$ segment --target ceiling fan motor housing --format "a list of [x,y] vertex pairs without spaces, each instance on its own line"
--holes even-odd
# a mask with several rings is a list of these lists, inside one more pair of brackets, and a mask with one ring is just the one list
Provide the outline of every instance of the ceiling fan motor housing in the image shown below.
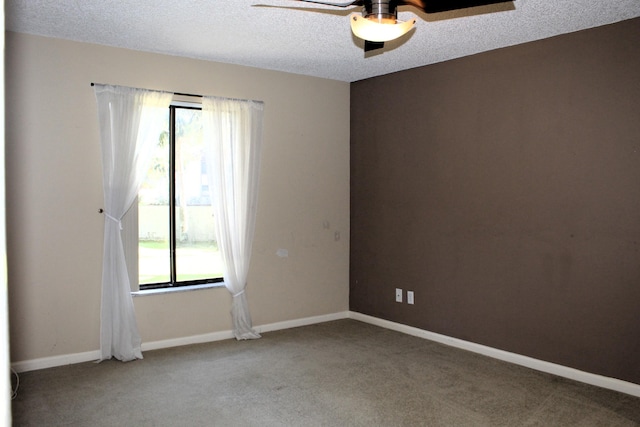
[[390,0],[373,0],[369,1],[365,1],[364,4],[362,13],[365,18],[381,23],[390,23],[395,24],[397,19],[397,8],[396,1]]

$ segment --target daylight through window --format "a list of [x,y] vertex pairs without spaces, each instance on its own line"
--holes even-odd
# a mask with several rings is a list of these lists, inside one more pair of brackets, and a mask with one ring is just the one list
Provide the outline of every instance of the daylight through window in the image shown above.
[[154,155],[138,195],[138,275],[141,290],[216,282],[222,281],[222,261],[218,251],[210,192],[209,177],[202,132],[202,113],[200,108],[172,105],[167,112],[166,124],[159,134]]

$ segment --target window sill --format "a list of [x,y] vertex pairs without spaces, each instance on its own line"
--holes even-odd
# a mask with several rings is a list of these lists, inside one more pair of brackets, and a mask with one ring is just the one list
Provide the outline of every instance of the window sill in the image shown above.
[[131,292],[131,295],[134,297],[164,294],[192,291],[204,289],[219,288],[225,286],[224,282],[218,282],[214,283],[211,283],[195,285],[155,289],[143,290]]

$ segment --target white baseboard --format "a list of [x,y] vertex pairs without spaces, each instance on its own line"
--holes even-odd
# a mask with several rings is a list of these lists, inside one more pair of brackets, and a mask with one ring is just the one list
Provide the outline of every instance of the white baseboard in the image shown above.
[[[262,333],[304,326],[342,319],[349,318],[399,332],[437,342],[454,347],[473,352],[511,363],[596,386],[640,397],[640,385],[612,378],[586,372],[560,365],[505,351],[436,333],[370,316],[355,312],[345,311],[335,313],[260,325],[253,327],[257,332]],[[12,368],[17,372],[23,372],[92,361],[97,361],[100,357],[100,350],[49,357],[11,363]],[[147,351],[186,345],[233,339],[233,334],[231,330],[158,341],[142,343],[142,350]]]
[[[12,363],[11,366],[17,373],[73,364],[93,361],[97,361],[101,355],[99,350],[48,357]],[[158,341],[147,342],[143,342],[141,346],[142,351],[147,351],[166,348],[224,340],[234,338],[233,332],[229,330],[198,335]],[[349,311],[335,313],[285,321],[262,325],[254,326],[255,330],[260,333],[286,329],[348,318],[351,316]]]
[[94,350],[94,351],[47,357],[11,363],[11,367],[18,373],[61,366],[72,364],[81,363],[89,361],[96,361],[100,358],[101,354],[99,350]]
[[261,333],[292,328],[327,322],[336,320],[345,319],[350,317],[350,312],[348,311],[335,313],[304,318],[287,321],[278,322],[255,327],[254,328],[257,332]]
[[437,342],[511,363],[588,384],[640,397],[640,385],[633,383],[582,371],[576,369],[505,351],[436,333],[354,312],[349,312],[349,318],[399,332]]
[[[193,336],[183,337],[173,339],[143,343],[141,347],[142,351],[146,351],[201,343],[212,342],[234,338],[233,331],[229,330]],[[341,312],[304,318],[278,322],[269,324],[254,326],[253,328],[256,332],[261,333],[298,327],[321,323],[336,320],[349,318],[350,312]]]
[[218,341],[234,338],[233,332],[229,330],[227,331],[222,331],[192,336],[182,337],[158,341],[147,342],[143,342],[141,346],[142,352],[147,351],[174,347]]

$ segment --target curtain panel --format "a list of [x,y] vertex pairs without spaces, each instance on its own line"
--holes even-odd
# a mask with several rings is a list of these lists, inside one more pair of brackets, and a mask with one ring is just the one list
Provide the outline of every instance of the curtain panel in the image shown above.
[[253,330],[245,291],[246,289],[255,225],[258,194],[258,182],[262,141],[263,113],[263,103],[259,102],[209,97],[204,97],[202,104],[204,137],[208,147],[207,159],[212,176],[211,189],[213,210],[216,224],[218,245],[223,261],[223,273],[225,285],[233,297],[231,314],[234,334],[237,340],[260,338],[259,334]]
[[100,360],[114,358],[125,361],[142,358],[141,343],[134,310],[121,233],[123,217],[135,200],[150,159],[151,146],[159,141],[157,129],[172,99],[172,94],[168,93],[116,86],[93,84],[97,102],[103,172],[104,209],[105,216],[102,283],[100,340]]

